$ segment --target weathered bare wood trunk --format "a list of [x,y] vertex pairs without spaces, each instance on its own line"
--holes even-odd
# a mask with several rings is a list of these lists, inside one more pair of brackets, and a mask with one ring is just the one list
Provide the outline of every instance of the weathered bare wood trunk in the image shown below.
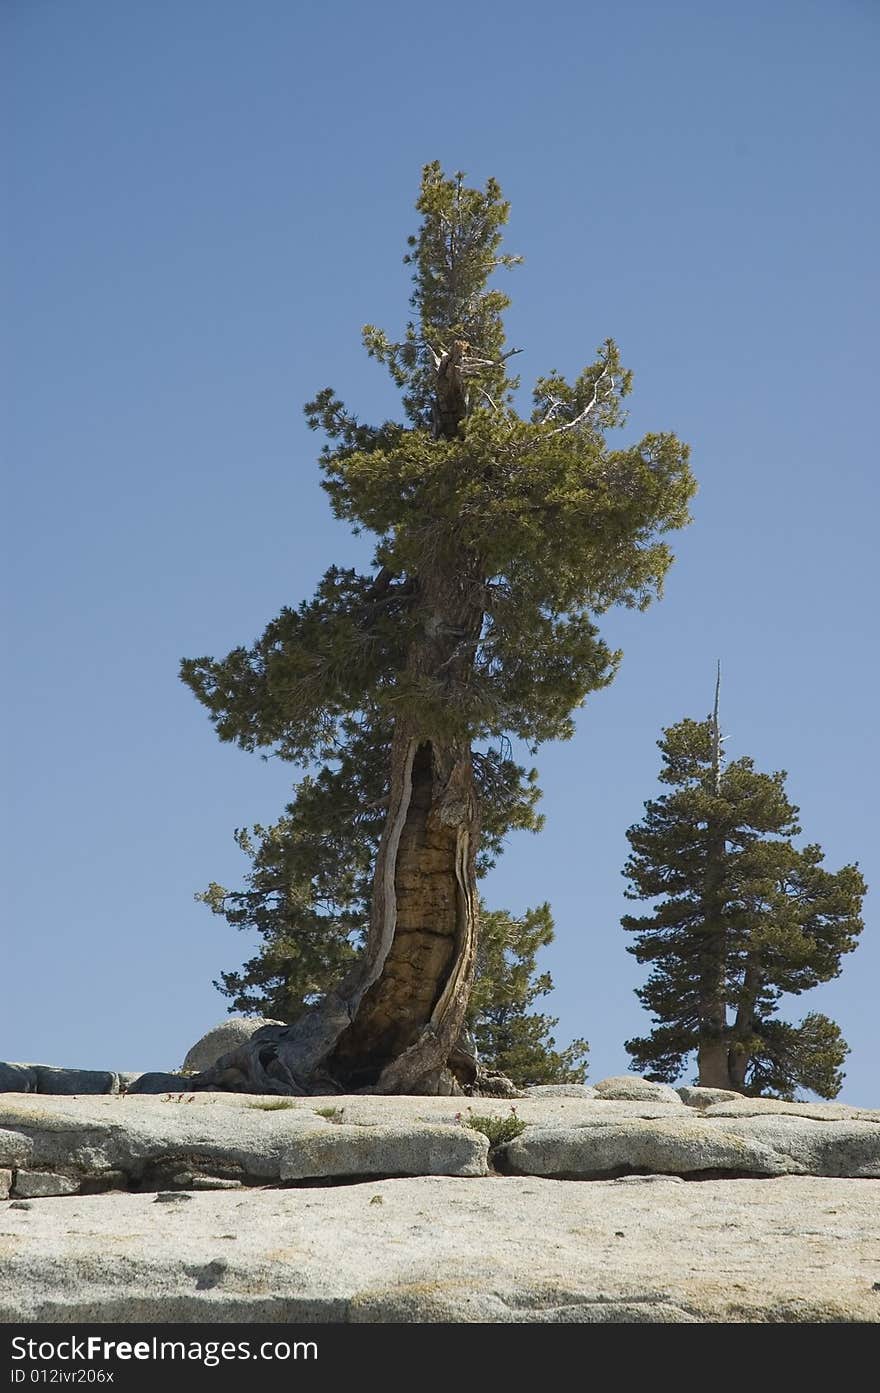
[[395,753],[404,766],[394,817],[390,816],[377,861],[374,891],[374,918],[369,955],[373,960],[372,982],[361,997],[355,1019],[339,1041],[328,1063],[333,1076],[350,1086],[397,1092],[422,1085],[445,1064],[462,1029],[473,973],[478,925],[474,862],[479,829],[469,748],[448,748],[402,731],[395,735]]

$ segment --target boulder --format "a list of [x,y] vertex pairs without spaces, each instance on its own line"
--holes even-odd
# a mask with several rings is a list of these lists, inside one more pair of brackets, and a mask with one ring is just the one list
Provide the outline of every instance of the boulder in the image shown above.
[[189,1050],[181,1066],[184,1071],[196,1073],[209,1068],[223,1055],[248,1042],[257,1031],[267,1026],[278,1026],[284,1023],[258,1017],[230,1016],[202,1036]]
[[37,1076],[30,1066],[20,1064],[0,1062],[0,1092],[15,1092],[32,1093],[37,1091]]
[[689,1107],[706,1108],[718,1103],[729,1102],[735,1102],[742,1099],[742,1095],[730,1090],[696,1086],[683,1086],[675,1090],[683,1102]]
[[79,1181],[65,1175],[48,1172],[30,1171],[19,1169],[15,1176],[13,1191],[15,1198],[27,1199],[68,1195],[76,1194],[80,1187]]
[[603,1079],[594,1086],[595,1097],[602,1099],[628,1101],[647,1101],[667,1103],[676,1106],[682,1106],[682,1100],[677,1092],[670,1085],[650,1081],[636,1075],[620,1075]]
[[119,1089],[118,1077],[114,1072],[106,1071],[72,1069],[41,1065],[32,1065],[37,1081],[37,1092],[50,1095],[84,1095],[116,1093]]
[[155,1095],[170,1093],[187,1093],[189,1080],[187,1074],[179,1071],[174,1073],[164,1072],[146,1072],[135,1076],[125,1089],[126,1095],[150,1094]]

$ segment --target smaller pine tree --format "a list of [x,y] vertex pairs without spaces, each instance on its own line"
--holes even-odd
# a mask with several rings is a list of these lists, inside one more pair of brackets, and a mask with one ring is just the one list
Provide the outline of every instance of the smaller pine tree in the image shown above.
[[626,898],[655,901],[651,914],[622,917],[623,928],[637,937],[628,950],[651,969],[646,985],[636,993],[655,1021],[649,1035],[626,1042],[633,1066],[655,1080],[671,1082],[680,1076],[689,1055],[696,1051],[700,1084],[789,1098],[800,1088],[830,1099],[840,1092],[847,1046],[836,1023],[813,1011],[797,1026],[775,1018],[782,994],[797,995],[839,975],[842,956],[854,950],[863,925],[859,914],[866,887],[856,863],[829,872],[818,844],[795,848],[799,811],[787,797],[784,772],[761,774],[747,756],[722,767],[716,700],[715,715],[702,723],[688,719],[665,730],[659,745],[664,760],[659,780],[673,790],[646,804],[646,818],[627,832],[632,852],[624,870],[629,882]]

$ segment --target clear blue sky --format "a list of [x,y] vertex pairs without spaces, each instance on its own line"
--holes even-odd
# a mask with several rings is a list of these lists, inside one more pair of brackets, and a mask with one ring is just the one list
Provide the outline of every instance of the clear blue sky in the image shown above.
[[[644,615],[608,615],[602,629],[626,654],[617,681],[583,710],[574,742],[541,753],[546,831],[516,839],[486,889],[492,903],[518,909],[549,898],[558,940],[548,953],[560,1039],[590,1038],[593,1078],[626,1069],[623,1041],[646,1027],[622,930],[625,831],[655,792],[660,727],[710,709],[715,658],[723,658],[727,751],[788,772],[807,836],[825,846],[830,868],[854,859],[877,885],[877,188],[875,169],[880,8],[873,0],[629,0],[628,4],[491,2],[438,13],[435,6],[240,0],[9,0],[2,6],[8,206],[3,265],[9,334],[5,559],[8,565],[3,734],[7,781],[0,1058],[128,1069],[170,1068],[228,1006],[210,982],[255,947],[192,899],[211,879],[236,887],[248,863],[232,842],[233,827],[275,819],[288,796],[293,770],[221,744],[177,674],[178,660],[252,641],[280,608],[308,596],[327,564],[363,564],[368,548],[330,518],[300,404],[329,382],[367,419],[393,410],[393,388],[358,346],[361,324],[403,325],[409,288],[401,261],[422,163],[435,158],[477,180],[496,175],[513,204],[508,247],[527,259],[510,277],[509,335],[526,381],[553,367],[574,374],[610,334],[635,372],[632,430],[673,429],[691,443],[700,493],[663,601]],[[852,1046],[843,1098],[877,1106],[879,945],[870,900],[863,942],[838,981],[792,1004],[835,1016]]]

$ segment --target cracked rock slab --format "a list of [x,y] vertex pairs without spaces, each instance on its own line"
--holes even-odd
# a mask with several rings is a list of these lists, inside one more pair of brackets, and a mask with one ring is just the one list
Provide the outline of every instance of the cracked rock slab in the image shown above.
[[79,1097],[0,1094],[0,1167],[63,1174],[78,1179],[88,1192],[135,1186],[155,1189],[213,1180],[251,1185],[341,1179],[368,1175],[453,1174],[474,1178],[485,1173],[486,1134],[467,1125],[482,1118],[520,1121],[526,1130],[500,1157],[500,1164],[518,1173],[585,1178],[629,1172],[746,1175],[801,1173],[862,1177],[880,1175],[880,1114],[836,1105],[771,1103],[756,1110],[753,1099],[698,1108],[664,1102],[544,1095],[516,1100],[367,1096],[283,1099],[245,1094],[174,1094],[162,1096],[98,1095]]
[[68,1097],[36,1100],[27,1096],[14,1105],[0,1101],[0,1120],[30,1144],[29,1167],[99,1177],[109,1172],[120,1172],[138,1182],[155,1166],[173,1162],[176,1171],[189,1167],[202,1171],[219,1167],[222,1175],[231,1169],[259,1181],[279,1180],[280,1157],[289,1150],[295,1133],[303,1128],[328,1126],[317,1118],[297,1118],[289,1112],[266,1112],[256,1109],[191,1109],[180,1103],[140,1107],[118,1096],[107,1100]]
[[590,1178],[627,1171],[687,1175],[728,1174],[774,1176],[788,1174],[880,1178],[880,1128],[875,1123],[826,1121],[783,1115],[752,1118],[713,1118],[694,1114],[683,1119],[638,1119],[610,1122],[598,1121],[576,1127],[530,1128],[503,1148],[503,1168],[514,1174]]
[[875,1122],[856,1120],[852,1121],[820,1120],[800,1115],[779,1114],[736,1118],[719,1118],[711,1124],[771,1149],[779,1156],[791,1160],[790,1172],[832,1177],[880,1178],[880,1126]]
[[756,1118],[772,1116],[790,1116],[825,1122],[842,1121],[862,1121],[880,1124],[880,1111],[855,1107],[850,1105],[834,1103],[797,1103],[765,1098],[746,1098],[734,1095],[732,1099],[713,1102],[706,1110],[706,1116],[712,1118]]
[[590,1185],[533,1178],[496,1177],[469,1181],[426,1177],[366,1182],[342,1187],[198,1193],[160,1204],[153,1195],[123,1194],[30,1201],[26,1207],[0,1206],[0,1322],[109,1322],[493,1322],[514,1323],[879,1321],[880,1315],[880,1188],[877,1181],[784,1177],[776,1179],[637,1184],[603,1180]]
[[0,1092],[17,1092],[73,1096],[115,1094],[120,1090],[120,1075],[114,1071],[65,1068],[35,1063],[0,1063]]
[[13,1193],[15,1198],[28,1199],[70,1195],[77,1193],[81,1182],[66,1175],[37,1171],[30,1171],[19,1169],[15,1174]]
[[75,1096],[113,1094],[119,1092],[119,1080],[116,1072],[65,1068],[42,1065],[31,1065],[37,1079],[37,1092],[42,1094]]
[[349,1124],[343,1108],[291,1108],[276,1100],[247,1099],[249,1106],[207,1106],[150,1098],[42,1098],[29,1096],[0,1100],[0,1163],[67,1174],[88,1182],[145,1185],[181,1183],[180,1176],[260,1183],[368,1175],[421,1174],[476,1176],[486,1174],[487,1137],[449,1118],[443,1122],[384,1121],[389,1114],[380,1112],[363,1125]]
[[282,1159],[280,1174],[282,1181],[347,1176],[391,1175],[479,1177],[487,1174],[488,1137],[470,1128],[423,1124],[363,1127],[340,1125],[302,1136]]

